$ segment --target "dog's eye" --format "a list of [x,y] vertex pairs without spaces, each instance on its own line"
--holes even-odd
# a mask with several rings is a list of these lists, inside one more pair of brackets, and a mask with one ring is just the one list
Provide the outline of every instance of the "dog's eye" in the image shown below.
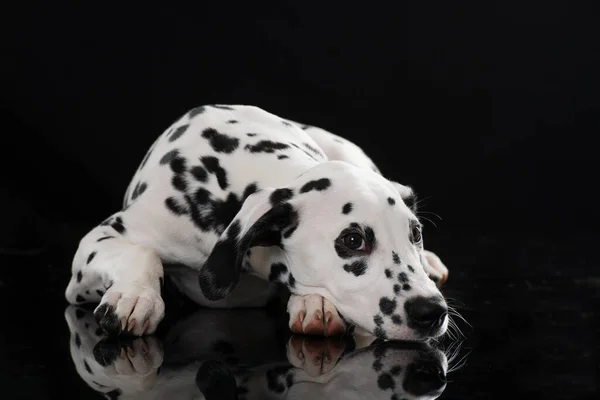
[[420,226],[419,226],[416,225],[412,227],[411,236],[411,242],[414,244],[419,244],[422,240],[422,235]]
[[345,235],[342,239],[343,240],[343,244],[348,248],[352,250],[358,251],[365,250],[366,248],[366,244],[364,240],[360,234],[356,233],[350,233]]

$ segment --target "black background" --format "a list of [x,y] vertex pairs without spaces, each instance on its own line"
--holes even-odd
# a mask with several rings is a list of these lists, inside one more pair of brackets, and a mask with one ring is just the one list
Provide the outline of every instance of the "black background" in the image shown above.
[[[426,223],[426,239],[439,249],[446,247],[453,267],[472,265],[471,272],[495,287],[504,287],[502,279],[523,283],[527,276],[547,277],[577,269],[577,276],[593,275],[597,267],[592,250],[598,231],[596,135],[600,132],[600,41],[597,6],[590,2],[545,1],[385,2],[330,2],[264,1],[260,2],[199,2],[161,7],[47,2],[4,12],[2,79],[1,213],[3,222],[2,247],[61,248],[67,263],[81,235],[117,209],[132,174],[151,143],[172,122],[191,107],[204,104],[252,104],[289,119],[322,127],[360,144],[389,178],[413,186],[423,201],[422,210],[439,214],[442,220],[426,213],[439,227]],[[498,299],[517,308],[530,306],[503,293],[498,291]],[[566,291],[558,277],[548,296],[559,299]],[[457,290],[471,294],[475,285],[458,276]],[[505,324],[532,323],[530,312],[525,317]],[[591,307],[589,300],[581,300],[574,309]],[[578,330],[589,336],[591,324]],[[548,261],[557,250],[563,256]],[[57,279],[59,293],[66,282]],[[60,279],[69,277],[66,265]],[[532,329],[531,336],[547,331]],[[574,297],[581,292],[570,286]],[[480,300],[472,294],[466,300]]]

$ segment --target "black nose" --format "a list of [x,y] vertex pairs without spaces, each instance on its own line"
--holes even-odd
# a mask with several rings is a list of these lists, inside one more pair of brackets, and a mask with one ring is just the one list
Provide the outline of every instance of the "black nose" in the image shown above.
[[446,376],[438,362],[418,362],[409,366],[406,379],[404,386],[407,391],[415,395],[423,395],[438,391],[443,388],[446,383]]
[[441,302],[439,298],[434,298],[416,297],[408,300],[405,304],[405,308],[410,321],[416,326],[423,329],[434,329],[439,327],[442,325],[447,314],[447,307]]

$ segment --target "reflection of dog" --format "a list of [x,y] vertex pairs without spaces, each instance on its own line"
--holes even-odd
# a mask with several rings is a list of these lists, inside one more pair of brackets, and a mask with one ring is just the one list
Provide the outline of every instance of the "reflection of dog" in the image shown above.
[[113,399],[203,399],[275,399],[435,399],[444,391],[447,360],[443,353],[424,344],[393,342],[374,343],[357,346],[350,336],[335,339],[301,336],[293,336],[288,339],[286,332],[276,332],[279,325],[262,310],[200,310],[174,325],[167,333],[162,342],[154,336],[127,339],[104,336],[96,323],[92,312],[70,305],[64,313],[71,333],[70,346],[72,359],[79,374],[91,388]]
[[291,331],[329,336],[342,333],[349,326],[384,339],[419,340],[444,334],[448,323],[446,303],[432,280],[442,283],[449,272],[436,255],[424,249],[413,189],[384,178],[370,159],[357,145],[326,131],[288,121],[252,106],[212,106],[199,107],[185,114],[160,136],[140,165],[125,196],[123,209],[89,232],[81,241],[72,265],[72,277],[65,292],[69,303],[100,302],[96,314],[106,332],[116,334],[126,331],[138,336],[153,333],[165,313],[159,285],[166,271],[184,294],[199,304],[210,307],[255,307],[265,304],[276,281],[287,286],[292,294],[288,307]]

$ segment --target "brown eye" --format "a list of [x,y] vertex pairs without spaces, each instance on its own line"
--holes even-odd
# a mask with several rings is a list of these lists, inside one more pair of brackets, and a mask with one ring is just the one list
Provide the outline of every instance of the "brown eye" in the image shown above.
[[364,240],[360,234],[356,233],[350,233],[343,236],[342,240],[344,245],[348,248],[352,250],[359,251],[364,250],[366,249],[366,245]]
[[414,244],[419,244],[422,240],[422,235],[420,226],[416,226],[416,225],[412,227],[411,236],[411,242]]

